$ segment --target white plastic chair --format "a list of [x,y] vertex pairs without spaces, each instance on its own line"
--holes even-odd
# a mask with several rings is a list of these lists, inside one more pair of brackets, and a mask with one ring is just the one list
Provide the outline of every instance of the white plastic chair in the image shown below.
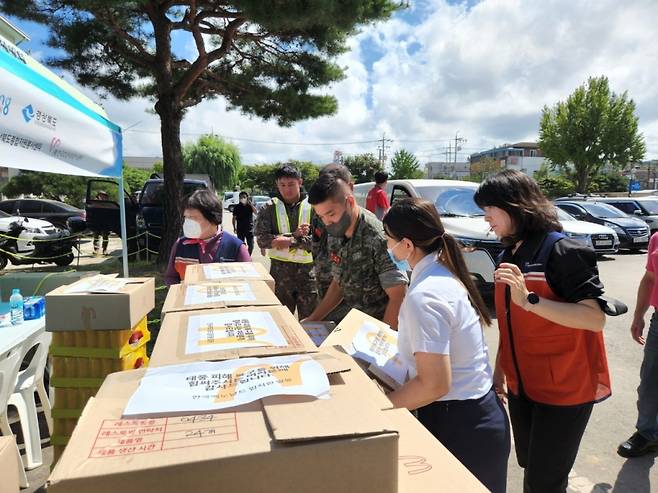
[[[12,432],[8,418],[7,413],[8,404],[11,394],[14,390],[16,384],[17,378],[24,353],[22,344],[11,350],[7,353],[0,354],[0,432],[6,436],[11,436]],[[24,469],[20,466],[20,486],[25,488],[29,486]]]
[[16,384],[13,392],[9,399],[8,404],[16,407],[18,412],[25,445],[25,467],[29,470],[42,465],[43,461],[41,447],[41,438],[39,429],[38,416],[34,394],[38,393],[46,419],[50,435],[53,430],[52,411],[44,383],[44,371],[47,361],[49,348],[52,338],[52,332],[42,332],[36,338],[23,346],[27,350],[24,355],[32,348],[37,348],[35,353],[26,369],[18,373]]

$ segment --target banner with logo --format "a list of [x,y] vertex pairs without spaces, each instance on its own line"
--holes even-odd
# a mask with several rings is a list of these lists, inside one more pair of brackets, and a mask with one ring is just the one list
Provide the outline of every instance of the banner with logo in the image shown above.
[[121,129],[109,120],[103,109],[33,59],[19,48],[0,36],[0,166],[28,170],[86,176],[120,177],[122,169],[122,142]]

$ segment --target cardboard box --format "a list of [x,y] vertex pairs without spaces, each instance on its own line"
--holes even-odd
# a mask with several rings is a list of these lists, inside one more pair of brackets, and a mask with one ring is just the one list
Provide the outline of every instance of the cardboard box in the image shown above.
[[[150,366],[159,366],[197,361],[205,361],[222,360],[258,356],[273,356],[317,351],[316,347],[297,320],[286,307],[279,306],[200,310],[167,313],[164,317],[150,361]],[[242,336],[246,334],[244,346],[240,348],[240,341],[227,341],[227,349],[221,349],[221,337],[215,325],[214,335],[218,344],[208,344],[208,335],[204,340],[196,341],[192,340],[195,331],[199,332],[195,322],[200,318],[207,320],[217,317],[215,323],[228,320],[231,327],[239,331]],[[257,328],[246,324],[245,314],[260,318],[265,317],[275,324],[276,336],[279,345],[253,345],[258,342],[247,342],[249,338],[258,339]]]
[[70,285],[57,288],[46,295],[46,331],[92,330],[117,330],[130,329],[139,323],[155,306],[155,283],[153,278],[134,278],[116,293],[72,293],[68,291],[80,283],[86,282],[87,278]]
[[253,281],[257,280],[265,282],[274,292],[275,288],[275,281],[262,263],[256,262],[226,262],[222,263],[193,264],[186,267],[184,283],[191,284],[208,281],[212,282],[229,280],[230,281]]
[[[382,334],[384,338],[388,337],[387,333],[397,335],[388,325],[356,309],[352,309],[336,328],[331,332],[321,344],[320,348],[339,346],[356,359],[360,366],[370,375],[374,377],[388,389],[395,389],[402,385],[391,376],[395,374],[401,381],[406,373],[401,361],[395,356],[387,360],[385,365],[380,365],[355,348],[356,335],[364,325],[368,324],[372,329],[373,336]],[[395,345],[397,355],[397,341]],[[373,345],[376,341],[374,336]]]
[[0,479],[1,477],[0,490],[4,493],[18,493],[20,486],[20,477],[19,475],[23,465],[19,455],[14,434],[9,436],[0,436]]
[[35,295],[43,295],[63,285],[67,285],[76,282],[80,279],[98,275],[99,271],[77,272],[79,271],[45,273],[41,272],[24,272],[8,271],[0,276],[0,291],[2,300],[8,301],[14,288],[20,289],[21,293],[24,297]]
[[226,281],[222,282],[205,282],[192,284],[186,283],[171,286],[162,309],[162,313],[181,311],[199,310],[213,308],[225,308],[249,306],[277,306],[281,304],[270,288],[262,281]]
[[[397,491],[398,437],[386,415],[370,399],[364,399],[361,386],[337,383],[331,386],[331,399],[311,399],[300,396],[275,396],[224,412],[163,418],[122,420],[121,415],[127,401],[139,384],[143,369],[115,374],[108,377],[96,397],[88,403],[68,445],[48,481],[48,493],[75,492],[114,493],[121,491],[157,491],[161,493],[191,491],[288,493],[292,491],[326,493],[341,491],[372,491],[393,493]],[[349,358],[337,359],[326,356],[328,360],[351,371],[358,370]]]
[[384,412],[399,432],[399,458],[398,469],[399,493],[427,493],[439,491],[443,493],[485,493],[489,491],[406,409],[395,409]]

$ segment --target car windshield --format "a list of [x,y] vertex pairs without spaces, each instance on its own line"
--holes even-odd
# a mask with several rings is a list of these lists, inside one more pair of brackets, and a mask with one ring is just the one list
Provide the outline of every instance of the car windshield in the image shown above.
[[[484,216],[484,211],[474,202],[473,198],[476,188],[468,187],[450,186],[452,187],[428,187],[418,188],[422,197],[428,200],[434,200],[435,206],[441,216]],[[425,193],[430,191],[434,193]]]
[[589,203],[583,202],[578,204],[585,209],[588,213],[595,217],[600,218],[621,218],[626,217],[628,215],[612,206],[606,204],[600,203]]
[[[142,206],[162,206],[164,201],[164,182],[152,182],[146,184],[144,189],[140,197],[140,202]],[[201,183],[184,183],[182,193],[182,197],[186,197],[198,189],[206,189],[205,184]]]
[[556,207],[557,214],[559,222],[568,221],[575,221],[576,219],[568,213],[558,207]]
[[658,215],[658,200],[640,200],[642,201],[638,201],[647,211],[648,213],[653,215],[654,214]]

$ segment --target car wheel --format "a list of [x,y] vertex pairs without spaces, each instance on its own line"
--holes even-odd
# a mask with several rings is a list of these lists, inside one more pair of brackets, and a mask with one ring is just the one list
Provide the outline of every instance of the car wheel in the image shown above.
[[70,265],[73,261],[75,257],[73,253],[68,254],[68,255],[55,259],[54,262],[56,265],[61,267]]

